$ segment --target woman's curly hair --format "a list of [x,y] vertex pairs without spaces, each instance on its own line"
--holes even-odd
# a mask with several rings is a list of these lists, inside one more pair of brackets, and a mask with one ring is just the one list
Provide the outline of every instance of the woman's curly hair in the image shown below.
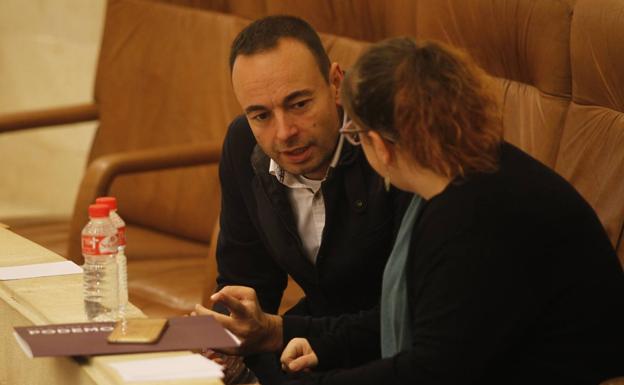
[[491,172],[497,169],[500,144],[502,140],[500,122],[496,117],[496,102],[486,86],[484,72],[466,55],[458,50],[437,42],[428,41],[417,42],[410,38],[393,38],[371,46],[348,72],[342,87],[342,101],[347,112],[361,128],[380,131],[386,137],[394,138],[397,144],[407,149],[415,161],[441,175],[453,178],[476,172]]

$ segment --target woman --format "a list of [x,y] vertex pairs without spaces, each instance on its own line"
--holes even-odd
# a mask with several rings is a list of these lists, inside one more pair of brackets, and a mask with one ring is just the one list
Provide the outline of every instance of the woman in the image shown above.
[[624,374],[624,360],[619,353],[624,341],[624,278],[618,259],[595,213],[569,183],[519,149],[503,141],[495,113],[497,108],[486,90],[482,72],[464,55],[437,43],[418,43],[403,37],[373,46],[347,75],[342,88],[342,102],[353,123],[341,131],[354,144],[361,144],[369,163],[388,182],[415,195],[405,215],[384,275],[380,311],[358,317],[345,317],[340,321],[311,323],[307,339],[293,339],[281,355],[286,369],[297,371],[319,365],[325,369],[368,360],[366,346],[371,344],[370,332],[358,330],[367,317],[380,317],[381,359],[356,368],[299,378],[296,383],[359,384],[536,384],[596,384],[605,379]]

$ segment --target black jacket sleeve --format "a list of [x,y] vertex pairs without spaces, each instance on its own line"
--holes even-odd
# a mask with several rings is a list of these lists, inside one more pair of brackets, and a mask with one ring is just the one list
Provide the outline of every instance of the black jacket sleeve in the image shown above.
[[[293,376],[288,384],[420,384],[446,384],[471,383],[482,375],[484,367],[491,362],[517,332],[516,325],[528,323],[518,321],[531,315],[531,299],[534,295],[524,285],[527,279],[523,266],[514,266],[477,234],[465,234],[449,242],[432,256],[427,256],[427,264],[416,264],[420,272],[409,271],[420,280],[411,288],[413,345],[410,349],[389,358],[373,361],[357,368]],[[346,357],[352,359],[362,353],[360,349],[368,343],[373,344],[372,334],[361,333],[361,325],[353,327],[365,319],[352,319],[348,327],[340,325],[323,336],[323,328],[309,327],[309,338],[321,363],[343,357],[336,363],[343,365]]]
[[294,337],[306,337],[320,360],[318,369],[323,370],[340,367],[345,368],[357,366],[380,357],[379,314],[379,306],[356,314],[351,314],[335,317],[325,317],[315,318],[307,316],[284,316],[283,328],[285,344]]
[[250,161],[250,155],[256,143],[243,116],[232,121],[224,142],[222,155],[219,167],[219,175],[222,191],[220,221],[220,231],[217,247],[218,278],[217,279],[218,289],[228,285],[239,285],[252,287],[256,290],[262,309],[267,312],[276,313],[287,282],[287,275],[275,262],[267,250],[258,231],[257,224],[252,219],[252,214],[256,209],[251,186],[254,174]]

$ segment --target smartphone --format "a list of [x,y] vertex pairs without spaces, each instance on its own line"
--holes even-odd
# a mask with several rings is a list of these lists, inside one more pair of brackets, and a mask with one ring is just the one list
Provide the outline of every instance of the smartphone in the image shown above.
[[127,320],[118,321],[114,329],[107,338],[109,343],[131,343],[148,344],[157,342],[167,326],[167,319],[161,318],[132,318]]

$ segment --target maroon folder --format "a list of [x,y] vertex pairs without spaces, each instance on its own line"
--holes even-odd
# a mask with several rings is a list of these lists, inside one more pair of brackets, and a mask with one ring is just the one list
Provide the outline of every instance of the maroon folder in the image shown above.
[[217,322],[210,316],[195,316],[193,317],[176,317],[169,319],[168,326],[158,341],[152,344],[117,344],[108,342],[107,338],[114,328],[115,322],[99,322],[64,324],[57,324],[22,327],[15,327],[14,335],[20,346],[29,357],[58,356],[84,356],[129,353],[205,349],[209,348],[214,349],[229,348],[238,346],[239,342]]

